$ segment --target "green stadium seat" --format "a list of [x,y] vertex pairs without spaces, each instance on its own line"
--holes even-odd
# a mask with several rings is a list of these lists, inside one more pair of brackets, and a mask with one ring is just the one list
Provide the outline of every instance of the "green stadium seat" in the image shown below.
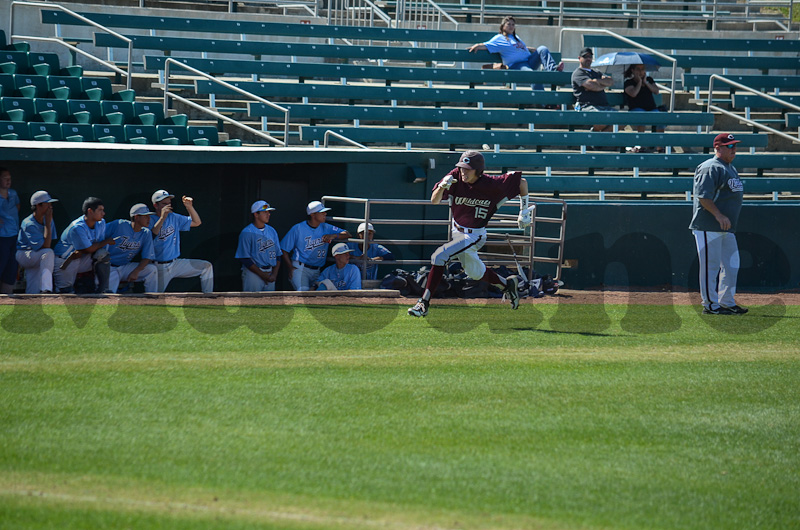
[[24,122],[8,121],[0,121],[0,139],[5,140],[29,140],[30,138],[28,124]]
[[97,101],[108,100],[112,100],[112,87],[111,82],[108,78],[88,77],[81,77],[81,84],[84,98]]
[[178,114],[168,117],[165,116],[163,105],[161,102],[134,102],[134,115],[135,113],[134,123],[139,123],[145,125],[174,125],[187,126],[188,117],[183,114]]
[[196,145],[206,145],[215,146],[219,145],[219,136],[217,128],[213,126],[193,126],[191,125],[187,127],[188,139],[189,143],[193,143]]
[[67,101],[63,100],[42,98],[34,99],[34,103],[37,116],[35,120],[50,123],[59,123],[68,121],[70,115]]
[[56,123],[29,123],[30,138],[38,141],[61,141],[62,137],[60,124]]
[[2,73],[4,74],[0,74],[0,96],[4,95],[8,97],[12,95],[16,89],[14,81],[14,78],[12,74],[6,74]]
[[0,50],[22,51],[26,52],[30,50],[30,45],[28,42],[24,42],[8,43],[6,39],[6,35],[4,31],[0,30]]
[[124,126],[125,138],[128,143],[145,144],[158,144],[156,129],[155,126],[129,124]]
[[0,72],[9,74],[24,73],[28,71],[28,53],[20,51],[2,50],[0,53]]
[[102,113],[106,122],[112,124],[124,125],[133,123],[134,117],[134,108],[132,103],[125,101],[111,101],[105,100],[100,102]]
[[92,128],[95,140],[99,142],[110,143],[125,143],[125,133],[122,125],[100,124],[94,124]]
[[0,119],[4,119],[10,121],[27,121],[33,117],[36,113],[33,99],[12,97],[2,97],[0,100]]
[[91,124],[62,123],[60,126],[62,139],[66,141],[78,141],[87,142],[94,141],[94,135]]
[[45,97],[49,89],[46,77],[40,75],[14,74],[14,81],[16,89],[16,93],[22,97],[33,98],[38,98]]
[[68,100],[68,107],[71,118],[68,120],[71,122],[87,124],[93,124],[100,123],[102,119],[102,112],[100,102],[89,100]]
[[38,75],[46,76],[51,74],[56,75],[60,73],[61,71],[58,55],[54,53],[38,53],[28,52],[28,64],[29,71]]
[[66,76],[54,76],[52,75],[47,77],[48,85],[51,97],[58,99],[73,99],[77,98],[81,95],[82,89],[80,79],[76,77]]
[[187,129],[185,126],[169,125],[158,125],[156,128],[159,143],[171,145],[184,145],[189,144]]

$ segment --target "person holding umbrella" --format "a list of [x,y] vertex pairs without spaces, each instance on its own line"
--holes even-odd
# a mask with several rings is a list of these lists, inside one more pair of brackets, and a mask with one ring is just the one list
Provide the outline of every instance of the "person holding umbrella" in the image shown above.
[[[625,74],[624,92],[629,111],[638,112],[660,112],[653,96],[659,93],[659,88],[651,77],[647,75],[646,68],[644,64],[632,65],[626,69]],[[645,125],[639,125],[638,132],[645,132]],[[663,132],[665,127],[659,127],[659,132]]]

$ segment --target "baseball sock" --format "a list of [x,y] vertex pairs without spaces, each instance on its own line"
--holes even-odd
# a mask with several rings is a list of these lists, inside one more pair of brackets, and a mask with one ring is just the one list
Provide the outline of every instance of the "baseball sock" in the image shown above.
[[487,268],[481,280],[485,281],[502,289],[506,287],[506,280],[496,274],[496,273],[493,269]]
[[430,301],[432,295],[436,290],[443,276],[444,270],[444,266],[433,265],[431,270],[428,275],[426,289],[422,297],[426,301]]

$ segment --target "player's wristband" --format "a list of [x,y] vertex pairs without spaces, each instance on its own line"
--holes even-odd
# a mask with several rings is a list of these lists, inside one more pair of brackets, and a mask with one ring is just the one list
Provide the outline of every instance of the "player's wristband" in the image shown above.
[[529,196],[527,195],[520,195],[520,211],[526,210],[529,206]]

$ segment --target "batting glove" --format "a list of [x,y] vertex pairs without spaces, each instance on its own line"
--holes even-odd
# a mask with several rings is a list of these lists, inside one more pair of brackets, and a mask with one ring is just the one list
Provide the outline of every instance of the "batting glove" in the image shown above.
[[535,212],[535,205],[531,205],[524,210],[520,211],[517,221],[518,221],[518,226],[521,230],[531,225],[533,216]]
[[452,185],[456,180],[452,175],[448,175],[440,181],[439,186],[441,188],[447,190],[449,190]]

